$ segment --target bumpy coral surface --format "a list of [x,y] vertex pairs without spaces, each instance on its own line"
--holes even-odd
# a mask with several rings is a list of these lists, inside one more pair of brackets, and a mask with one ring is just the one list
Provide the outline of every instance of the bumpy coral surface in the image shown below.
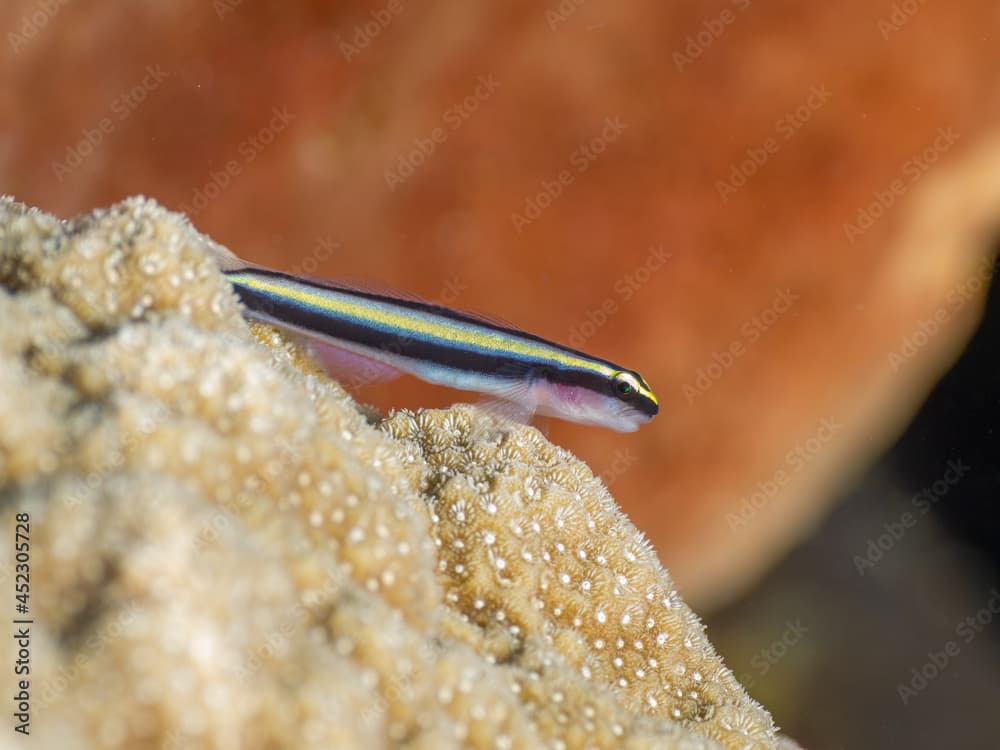
[[[588,467],[529,427],[506,423],[468,406],[378,418],[363,410],[312,365],[302,348],[269,329],[247,327],[231,289],[205,254],[206,239],[180,217],[140,198],[65,224],[7,199],[0,206],[0,494],[5,533],[13,534],[15,513],[31,515],[32,741],[36,747],[179,748],[771,748],[783,745],[767,712],[751,700],[719,658],[644,538],[629,522]],[[5,542],[2,578],[12,580],[13,546]],[[4,664],[14,660],[12,639],[2,638]],[[4,693],[13,694],[11,670],[4,669]]]

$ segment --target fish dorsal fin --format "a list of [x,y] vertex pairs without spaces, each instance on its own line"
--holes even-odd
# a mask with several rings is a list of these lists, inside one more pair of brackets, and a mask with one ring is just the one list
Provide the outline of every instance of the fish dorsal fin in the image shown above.
[[323,277],[311,275],[295,275],[300,278],[322,287],[339,289],[391,298],[403,301],[418,303],[429,305],[434,305],[434,303],[410,291],[395,288],[388,284],[372,280],[352,277]]
[[495,315],[461,309],[456,309],[457,312],[471,320],[485,324],[489,326],[512,330],[516,332],[521,330],[517,325],[510,321]]
[[262,268],[240,258],[227,248],[219,243],[206,238],[205,246],[207,253],[218,266],[223,273],[228,273],[247,269]]

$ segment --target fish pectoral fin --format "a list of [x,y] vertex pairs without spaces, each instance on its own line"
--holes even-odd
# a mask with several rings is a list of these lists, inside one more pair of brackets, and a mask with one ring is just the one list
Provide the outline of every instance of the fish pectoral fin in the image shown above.
[[509,400],[502,398],[484,398],[475,405],[497,417],[522,424],[529,425],[535,413],[535,408],[526,402]]
[[518,379],[510,382],[508,386],[478,401],[477,406],[497,416],[523,424],[529,424],[537,411],[537,405],[531,395],[530,379]]
[[347,391],[373,384],[388,382],[402,375],[402,371],[390,365],[359,353],[312,337],[305,337],[317,359],[333,380],[337,380]]

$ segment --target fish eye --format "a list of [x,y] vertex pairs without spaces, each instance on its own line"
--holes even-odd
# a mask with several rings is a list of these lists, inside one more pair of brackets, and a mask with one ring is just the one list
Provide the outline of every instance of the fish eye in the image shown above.
[[622,397],[627,397],[632,395],[636,392],[637,388],[633,378],[626,373],[620,373],[615,378],[614,385],[614,389],[617,394]]

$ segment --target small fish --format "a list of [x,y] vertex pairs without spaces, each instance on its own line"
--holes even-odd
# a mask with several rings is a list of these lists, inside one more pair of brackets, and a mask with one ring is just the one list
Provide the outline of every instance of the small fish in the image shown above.
[[218,245],[215,258],[245,306],[245,316],[308,337],[331,372],[366,372],[371,382],[405,372],[432,383],[488,394],[511,408],[505,412],[526,423],[535,413],[625,432],[635,431],[659,412],[657,398],[639,373],[505,325],[435,304],[283,273],[245,262]]

